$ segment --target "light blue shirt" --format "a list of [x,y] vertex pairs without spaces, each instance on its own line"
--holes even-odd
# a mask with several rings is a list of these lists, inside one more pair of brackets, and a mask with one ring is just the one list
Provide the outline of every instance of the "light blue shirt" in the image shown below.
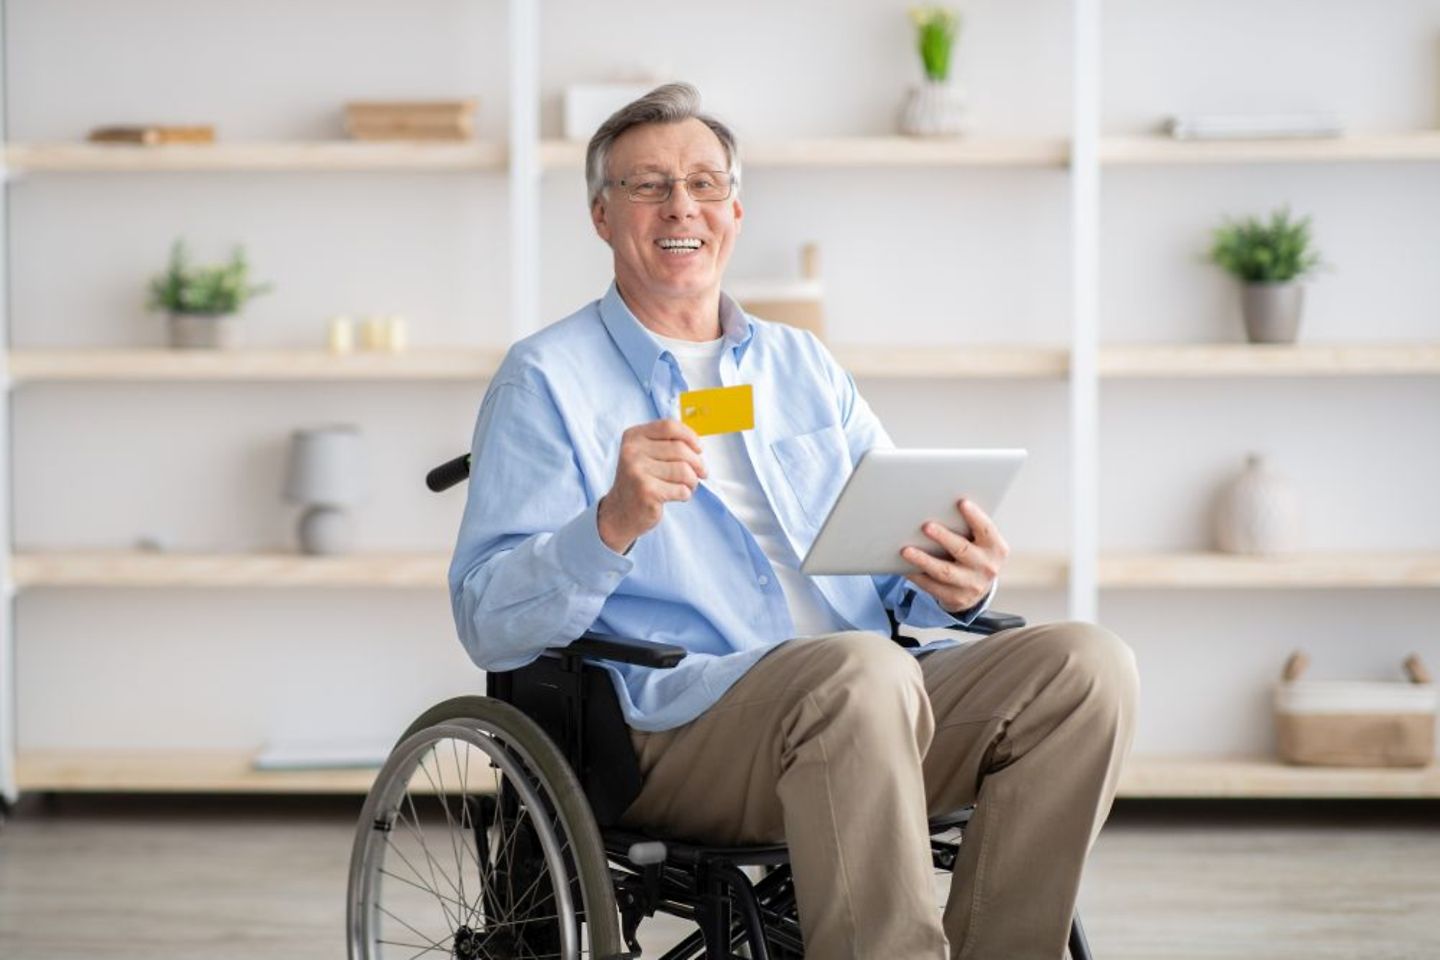
[[[662,521],[622,556],[607,547],[597,533],[596,504],[613,484],[621,435],[630,426],[678,414],[678,394],[687,387],[676,359],[639,323],[612,284],[604,298],[512,346],[489,386],[474,432],[468,497],[449,576],[454,615],[461,640],[474,663],[487,670],[512,670],[590,630],[680,645],[690,654],[671,670],[609,664],[628,724],[653,732],[682,725],[711,707],[764,653],[793,636],[792,617],[772,566],[750,532],[703,482],[691,500],[666,504]],[[752,384],[756,425],[742,436],[755,473],[797,559],[804,556],[851,470],[867,449],[892,443],[849,376],[811,333],[749,317],[722,294],[720,317],[725,344],[719,372],[724,385]],[[908,626],[941,627],[967,623],[985,609],[989,598],[957,619],[900,576],[815,576],[815,585],[841,621],[889,643],[888,607]],[[956,642],[942,639],[921,648],[930,651]]]

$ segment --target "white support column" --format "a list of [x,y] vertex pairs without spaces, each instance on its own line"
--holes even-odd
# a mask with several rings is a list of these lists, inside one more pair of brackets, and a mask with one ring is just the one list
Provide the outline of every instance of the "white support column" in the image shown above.
[[510,45],[510,73],[509,174],[510,200],[511,263],[510,332],[514,340],[539,329],[539,233],[541,170],[539,151],[539,0],[509,0]]
[[16,666],[14,630],[14,587],[11,575],[11,558],[13,543],[11,524],[12,512],[11,455],[12,443],[9,364],[10,341],[8,267],[9,212],[8,201],[11,177],[5,158],[5,149],[8,144],[8,116],[5,110],[8,89],[5,85],[6,54],[5,4],[0,0],[0,798],[11,804],[19,797],[15,774],[16,750]]
[[1098,498],[1099,396],[1098,366],[1099,314],[1099,224],[1100,30],[1101,0],[1074,0],[1071,186],[1072,320],[1071,369],[1070,377],[1071,511],[1069,614],[1074,619],[1093,621],[1098,617],[1099,502]]

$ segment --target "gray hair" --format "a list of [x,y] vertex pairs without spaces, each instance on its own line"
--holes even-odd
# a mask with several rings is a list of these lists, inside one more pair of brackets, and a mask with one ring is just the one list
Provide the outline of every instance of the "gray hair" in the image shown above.
[[635,126],[658,123],[675,123],[697,118],[716,135],[726,153],[728,170],[738,192],[740,179],[740,160],[736,137],[728,126],[716,118],[700,111],[700,93],[694,86],[687,83],[669,83],[658,87],[615,112],[597,130],[588,145],[585,164],[589,203],[593,206],[606,188],[608,158],[614,143],[623,133]]

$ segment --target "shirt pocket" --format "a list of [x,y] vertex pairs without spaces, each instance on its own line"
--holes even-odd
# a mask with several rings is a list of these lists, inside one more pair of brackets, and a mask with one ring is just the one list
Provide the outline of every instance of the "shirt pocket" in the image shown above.
[[812,530],[817,530],[831,509],[852,469],[846,434],[837,423],[820,429],[772,442],[771,449],[790,488]]

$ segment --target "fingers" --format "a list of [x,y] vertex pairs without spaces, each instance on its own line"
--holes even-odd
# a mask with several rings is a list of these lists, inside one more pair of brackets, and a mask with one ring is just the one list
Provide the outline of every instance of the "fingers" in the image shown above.
[[677,420],[671,419],[662,419],[638,425],[631,429],[637,431],[647,439],[657,441],[673,440],[685,443],[697,454],[702,453],[699,437],[692,428]]
[[960,499],[957,505],[962,515],[970,525],[973,541],[982,547],[997,554],[1002,560],[1009,555],[1009,548],[992,519],[977,505],[969,499]]
[[912,574],[905,578],[913,584],[936,599],[944,609],[957,613],[969,609],[982,600],[988,591],[988,585],[956,585],[944,583],[924,574]]

